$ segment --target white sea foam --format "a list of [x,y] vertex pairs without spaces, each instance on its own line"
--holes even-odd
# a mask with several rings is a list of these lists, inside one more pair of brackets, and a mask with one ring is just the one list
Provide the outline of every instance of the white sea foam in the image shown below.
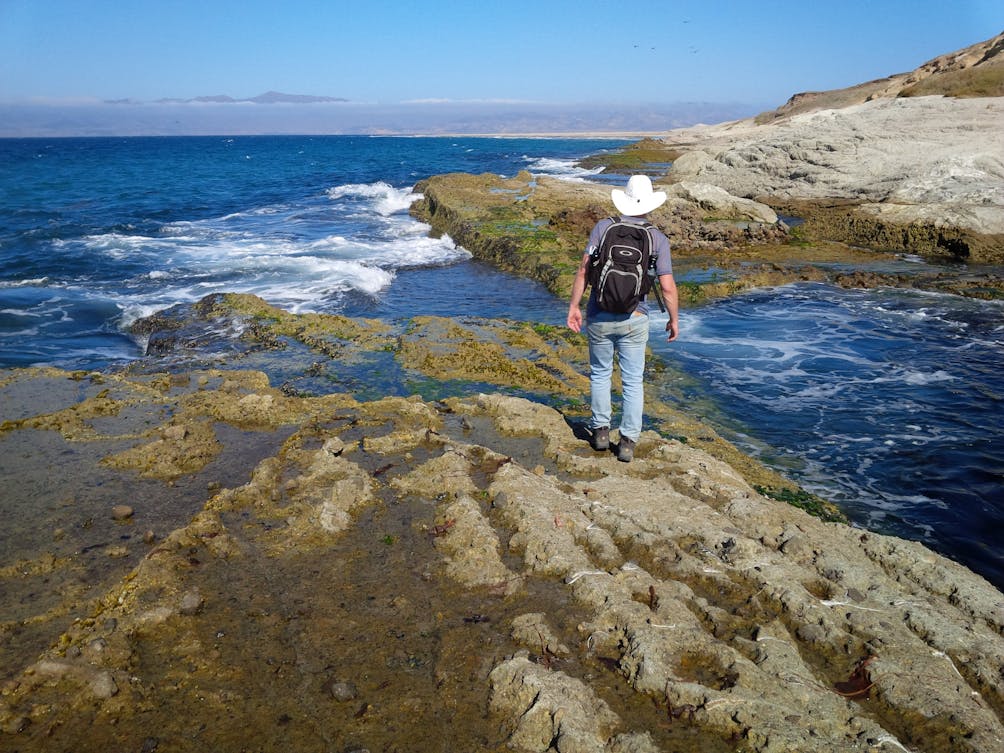
[[214,292],[248,292],[295,312],[337,309],[338,297],[352,293],[375,297],[392,285],[398,269],[447,265],[470,258],[469,252],[456,246],[450,236],[429,237],[429,226],[411,219],[404,210],[419,196],[408,190],[396,189],[384,183],[343,185],[326,192],[326,202],[243,212],[205,220],[172,223],[155,237],[119,234],[91,236],[82,240],[87,252],[123,259],[140,253],[155,260],[156,269],[131,279],[127,288],[112,292],[121,312],[120,327],[173,304],[192,302]]
[[[288,211],[289,207],[285,205],[269,205],[239,212],[231,213],[220,218],[221,221],[228,221],[239,220],[251,217],[257,217],[275,215]],[[192,224],[184,222],[177,222],[164,226],[168,227],[178,226],[182,227]]]
[[40,328],[35,327],[18,330],[6,331],[0,330],[0,337],[5,338],[15,338],[32,337],[37,336],[40,332]]
[[902,381],[908,384],[915,385],[925,385],[949,381],[956,381],[957,377],[943,370],[939,370],[933,372],[905,371],[902,375]]
[[572,182],[584,182],[603,171],[603,167],[592,169],[579,168],[575,160],[550,158],[543,157],[535,158],[524,156],[524,160],[527,164],[529,170],[534,173],[548,175]]
[[49,283],[50,277],[45,277],[24,279],[16,281],[0,281],[0,288],[33,287],[39,287],[44,286]]
[[331,188],[326,192],[328,197],[334,201],[348,197],[368,199],[372,201],[373,208],[378,213],[384,216],[407,210],[414,201],[422,198],[422,194],[416,194],[410,189],[398,189],[384,182],[365,184],[348,184]]
[[[429,238],[428,227],[403,213],[419,195],[381,183],[340,186],[327,193],[340,212],[333,216],[325,205],[237,213],[214,219],[173,223],[155,237],[114,233],[90,236],[80,240],[87,252],[121,260],[140,255],[155,259],[156,269],[130,281],[130,287],[156,283],[157,289],[140,289],[134,294],[145,304],[138,307],[120,290],[114,296],[122,306],[126,323],[155,309],[181,302],[189,302],[212,292],[230,291],[255,293],[272,302],[298,311],[322,308],[330,304],[332,297],[352,291],[374,296],[393,282],[395,270],[412,267],[447,265],[471,257],[447,236]],[[352,212],[351,235],[340,233],[308,237],[344,219],[344,212]]]
[[117,308],[121,311],[119,322],[120,327],[127,328],[134,322],[138,320],[152,315],[165,307],[161,304],[157,303],[151,303],[141,304],[134,300],[130,300],[116,303]]
[[12,316],[35,318],[40,318],[46,316],[43,313],[24,309],[0,309],[0,314],[4,314]]
[[127,235],[120,233],[109,233],[104,234],[84,236],[78,240],[70,241],[54,241],[53,245],[60,249],[72,245],[81,245],[90,253],[97,253],[118,261],[123,261],[140,256],[155,256],[159,258],[163,253],[172,251],[186,240],[179,238],[161,238],[145,236]]

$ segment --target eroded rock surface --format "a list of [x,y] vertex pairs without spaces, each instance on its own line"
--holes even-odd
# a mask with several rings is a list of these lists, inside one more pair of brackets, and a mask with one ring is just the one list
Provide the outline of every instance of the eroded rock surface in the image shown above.
[[[662,145],[667,154],[679,155],[668,173],[653,178],[670,197],[648,218],[670,237],[683,307],[756,288],[800,281],[827,281],[840,285],[895,285],[984,298],[1004,296],[1004,278],[992,270],[917,266],[898,275],[876,273],[890,267],[903,267],[896,252],[927,254],[937,259],[993,261],[1004,251],[1004,235],[975,231],[954,223],[952,211],[969,212],[956,203],[951,211],[937,203],[904,204],[863,199],[843,196],[837,183],[870,180],[854,171],[873,169],[851,157],[835,155],[824,137],[806,137],[806,143],[825,152],[826,164],[807,156],[807,146],[792,147],[782,126],[757,126],[752,123],[709,128],[708,144],[699,128],[674,133],[666,138],[684,140]],[[477,258],[539,281],[561,298],[567,297],[590,230],[597,220],[613,213],[608,186],[538,177],[525,172],[513,177],[455,174],[435,176],[418,185],[425,198],[412,205],[412,213],[471,252]],[[804,195],[838,198],[804,198],[795,180],[808,169],[833,170],[833,176],[817,179],[836,183],[815,193],[816,178]],[[778,163],[769,168],[763,158],[731,157],[748,141],[753,151],[765,150],[777,156]],[[992,204],[971,205],[980,215],[1004,216],[1004,210]],[[920,179],[912,162],[905,157],[898,177]],[[792,184],[791,195],[761,195],[787,181]],[[911,207],[930,210],[932,220],[914,220]],[[792,231],[777,214],[805,220]],[[778,185],[757,184],[760,169]],[[881,144],[860,147],[852,138],[855,150],[884,149]],[[776,139],[777,145],[761,147],[760,138]],[[985,175],[993,194],[996,177]],[[804,157],[817,166],[799,166]],[[952,142],[944,146],[946,153],[957,148]]]
[[36,659],[8,676],[0,707],[1,746],[22,751],[136,749],[219,750],[263,749],[561,751],[992,751],[1004,741],[1004,602],[999,591],[965,569],[916,544],[821,520],[757,494],[737,470],[696,447],[644,432],[631,465],[592,451],[557,410],[522,398],[481,394],[428,403],[416,398],[316,402],[275,453],[258,462],[246,483],[210,491],[200,512],[155,543],[132,569]]
[[[696,181],[715,185],[736,196],[757,197],[773,206],[793,206],[792,202],[853,202],[860,224],[873,226],[871,245],[930,253],[954,254],[976,261],[1001,261],[1004,257],[1004,101],[1001,97],[959,99],[931,96],[906,99],[877,99],[852,106],[801,113],[768,124],[750,120],[713,126],[701,126],[672,132],[665,137],[668,149],[683,152],[666,176],[672,181]],[[820,235],[838,240],[851,239],[852,227],[841,227],[831,219],[828,226],[817,229]],[[880,236],[878,224],[890,227],[888,240]],[[967,245],[967,254],[949,243],[954,240]],[[893,237],[897,231],[903,236],[896,245]]]

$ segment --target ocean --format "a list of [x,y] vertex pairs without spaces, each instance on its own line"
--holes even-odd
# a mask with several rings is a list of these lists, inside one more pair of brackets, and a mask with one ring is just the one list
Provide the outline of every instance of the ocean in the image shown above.
[[[291,311],[319,311],[394,320],[416,315],[507,317],[563,325],[566,306],[540,286],[476,262],[447,237],[435,238],[408,214],[416,182],[430,175],[455,171],[512,175],[523,169],[573,180],[623,180],[576,168],[578,158],[624,144],[613,140],[480,138],[282,137],[0,139],[0,366],[48,365],[88,369],[115,368],[142,356],[141,345],[125,332],[132,320],[216,292],[251,292]],[[750,293],[683,312],[681,339],[667,346],[658,335],[664,324],[655,316],[652,348],[683,374],[651,386],[703,416],[737,444],[842,508],[856,525],[924,542],[1004,587],[1004,561],[996,532],[1004,529],[1004,304],[915,291],[841,289],[821,284],[800,284]]]

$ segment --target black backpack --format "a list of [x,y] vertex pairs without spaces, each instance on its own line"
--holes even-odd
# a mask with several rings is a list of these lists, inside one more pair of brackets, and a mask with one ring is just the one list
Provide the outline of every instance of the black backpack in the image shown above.
[[654,273],[655,261],[651,231],[654,227],[648,222],[626,222],[618,218],[612,218],[612,224],[604,231],[598,247],[592,254],[589,271],[589,283],[593,287],[597,304],[604,310],[615,313],[631,313],[646,296],[651,286]]

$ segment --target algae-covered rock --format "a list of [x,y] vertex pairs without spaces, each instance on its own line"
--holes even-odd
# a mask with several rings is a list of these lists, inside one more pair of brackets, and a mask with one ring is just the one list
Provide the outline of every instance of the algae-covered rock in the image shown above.
[[[607,185],[566,181],[522,172],[511,180],[492,175],[449,174],[431,177],[417,185],[424,198],[412,206],[413,215],[431,224],[435,233],[447,234],[477,258],[538,281],[563,299],[568,295],[592,226],[599,220],[615,212]],[[674,199],[650,214],[649,219],[668,235],[673,247],[721,251],[731,246],[784,241],[786,229],[769,219],[770,209],[733,197],[729,213],[748,221],[751,212],[757,218],[751,223],[722,222],[693,200]]]
[[148,443],[105,458],[103,462],[113,468],[134,470],[142,476],[170,479],[199,470],[220,453],[221,446],[217,439],[211,422],[202,420],[187,424],[181,432],[161,432],[162,436]]
[[[670,239],[683,307],[758,287],[782,285],[795,281],[831,281],[840,285],[843,269],[859,267],[864,270],[894,260],[894,251],[973,260],[994,260],[1001,237],[991,230],[975,233],[965,218],[997,211],[991,206],[932,204],[926,220],[915,213],[927,205],[889,201],[879,204],[852,199],[826,199],[764,193],[743,189],[718,179],[718,148],[690,143],[658,186],[669,193],[667,202],[648,216]],[[522,174],[510,180],[491,175],[447,174],[421,182],[425,198],[411,207],[414,214],[483,260],[541,282],[562,299],[568,296],[589,232],[597,220],[613,213],[609,187]],[[1004,296],[1004,280],[991,272],[978,272],[976,282],[965,269],[933,274],[918,267],[915,272],[868,285],[889,284],[990,298]],[[765,169],[759,159],[727,158],[730,171]],[[692,271],[712,267],[715,273],[696,283],[685,280]],[[726,145],[744,136],[727,130],[718,137]],[[778,218],[778,212],[800,220],[794,231]]]
[[[431,403],[415,398],[329,404],[290,397],[304,417],[272,453],[247,470],[246,483],[216,489],[198,513],[164,536],[100,597],[69,618],[49,648],[22,658],[4,689],[0,712],[3,744],[28,752],[72,747],[84,738],[98,750],[156,735],[170,749],[236,751],[249,747],[461,749],[475,741],[479,750],[697,751],[715,753],[735,750],[868,751],[883,739],[901,747],[974,753],[994,749],[1004,732],[999,716],[1004,645],[1000,593],[976,575],[917,544],[821,520],[758,493],[737,469],[694,446],[645,432],[629,465],[591,449],[565,415],[541,403],[510,396],[480,395]],[[335,683],[351,684],[355,691],[336,702]],[[57,578],[62,565],[55,559],[44,577]],[[7,581],[21,575],[11,567],[0,572]]]
[[492,688],[491,709],[516,721],[507,743],[512,749],[529,753],[544,753],[552,748],[587,753],[604,753],[620,721],[616,714],[582,682],[559,672],[553,672],[532,662],[524,655],[518,655],[494,668],[490,677]]

